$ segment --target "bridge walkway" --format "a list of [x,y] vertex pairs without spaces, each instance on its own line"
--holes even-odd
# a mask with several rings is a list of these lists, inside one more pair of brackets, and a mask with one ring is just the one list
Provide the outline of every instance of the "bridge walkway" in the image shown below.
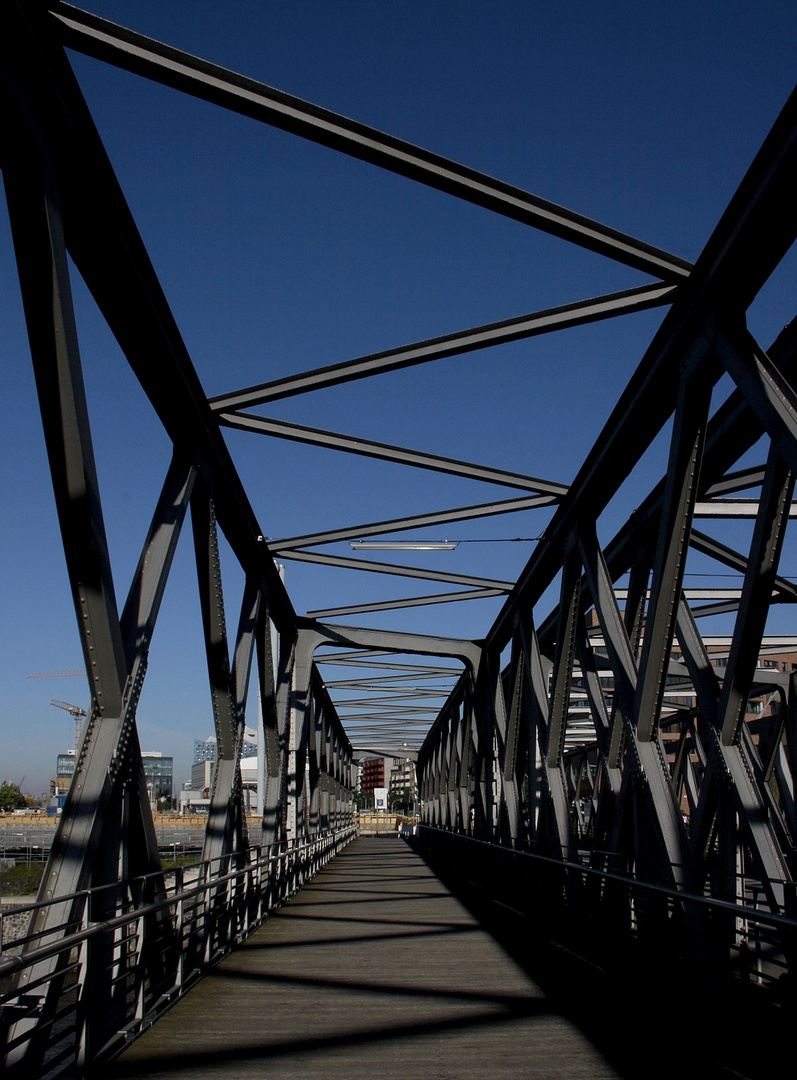
[[619,1076],[581,1031],[524,972],[402,839],[385,837],[356,839],[300,892],[102,1073],[109,1079],[183,1080],[262,1077],[277,1080],[366,1080],[466,1080],[471,1077],[598,1078]]

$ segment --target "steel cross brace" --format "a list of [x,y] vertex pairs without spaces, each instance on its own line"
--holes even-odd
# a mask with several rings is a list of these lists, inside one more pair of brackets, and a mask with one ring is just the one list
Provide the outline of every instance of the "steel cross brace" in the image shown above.
[[65,4],[51,4],[65,43],[73,48],[181,90],[448,193],[534,227],[661,278],[678,282],[689,274],[689,263],[583,216],[425,150],[361,124]]

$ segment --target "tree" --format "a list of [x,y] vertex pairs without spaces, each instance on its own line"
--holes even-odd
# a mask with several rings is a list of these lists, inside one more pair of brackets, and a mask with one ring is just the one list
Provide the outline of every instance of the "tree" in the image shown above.
[[3,780],[0,784],[0,810],[11,810],[19,808],[25,808],[27,803],[18,785]]
[[408,786],[397,788],[391,792],[390,799],[391,809],[394,811],[401,811],[406,814],[409,813],[413,798],[413,794],[412,789]]

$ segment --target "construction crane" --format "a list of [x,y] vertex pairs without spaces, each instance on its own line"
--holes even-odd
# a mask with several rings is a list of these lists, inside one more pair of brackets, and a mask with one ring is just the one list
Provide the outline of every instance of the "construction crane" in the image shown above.
[[30,673],[25,676],[29,679],[50,678],[69,678],[85,676],[85,670],[81,669],[72,669],[60,671],[39,673]]
[[87,715],[86,711],[79,707],[59,700],[51,700],[50,704],[63,709],[75,718],[75,749],[76,755],[79,748],[81,728],[82,728],[82,721]]

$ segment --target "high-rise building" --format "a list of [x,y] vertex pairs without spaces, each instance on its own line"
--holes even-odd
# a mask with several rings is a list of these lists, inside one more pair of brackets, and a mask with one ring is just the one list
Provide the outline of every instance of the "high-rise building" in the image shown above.
[[151,804],[155,806],[159,799],[167,799],[171,801],[173,797],[173,757],[164,755],[160,752],[154,751],[142,751],[142,762]]
[[[217,757],[217,740],[214,734],[204,740],[194,739],[194,753],[193,760],[194,764],[206,761],[215,762]],[[241,759],[256,756],[258,751],[257,740],[257,734],[253,729],[246,727],[244,731],[244,736],[241,751]]]
[[69,789],[75,769],[76,755],[75,749],[57,755],[55,776],[51,777],[50,784],[50,794],[56,798],[58,806],[63,805],[63,801]]
[[211,760],[206,759],[193,763],[191,773],[191,789],[195,791],[211,791],[215,769],[215,758]]
[[372,792],[376,787],[385,787],[385,763],[384,758],[378,757],[362,759],[359,766],[359,782],[358,787],[363,792]]
[[394,758],[390,772],[388,798],[391,809],[401,804],[408,813],[417,797],[417,784],[415,764],[411,758]]
[[217,741],[215,736],[209,736],[206,740],[194,739],[194,753],[193,760],[194,764],[206,761],[215,762],[217,755]]

